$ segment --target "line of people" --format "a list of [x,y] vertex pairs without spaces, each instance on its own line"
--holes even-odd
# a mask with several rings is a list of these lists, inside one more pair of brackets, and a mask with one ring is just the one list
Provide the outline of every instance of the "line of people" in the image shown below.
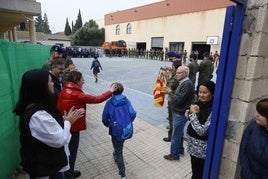
[[[189,67],[189,73],[188,77],[192,82],[195,87],[196,82],[196,80],[199,85],[201,82],[211,80],[213,76],[213,72],[214,68],[212,63],[210,59],[209,61],[208,53],[204,53],[204,59],[199,65],[197,62],[197,55],[193,52],[189,57],[190,63],[188,64],[183,64]],[[172,61],[172,67],[170,68],[168,67],[164,68],[164,73],[163,73],[166,79],[166,85],[167,87],[171,87],[173,91],[177,88],[178,84],[178,80],[176,78],[176,71],[179,66],[183,65],[182,56],[179,54],[174,53],[170,53],[169,56],[169,61]],[[170,105],[171,101],[170,95],[168,95],[168,116],[167,118],[169,122],[168,131],[168,137],[163,138],[164,141],[169,142],[171,141],[172,127],[172,114]],[[198,72],[199,72],[199,76],[197,81],[196,78]]]
[[[187,141],[188,145],[187,150],[191,157],[192,175],[192,179],[198,178],[202,178],[204,162],[206,154],[206,148],[208,136],[208,131],[210,123],[213,99],[215,87],[215,83],[211,81],[213,70],[212,65],[211,61],[205,58],[203,62],[199,66],[196,60],[197,56],[191,53],[190,58],[191,63],[187,65],[184,65],[181,56],[170,56],[170,60],[172,61],[172,68],[165,68],[163,73],[166,78],[166,86],[164,91],[168,96],[168,116],[169,124],[168,137],[163,138],[164,141],[171,142],[170,149],[170,154],[164,155],[164,159],[174,161],[180,160],[180,157],[184,155],[185,150],[183,145],[185,124],[189,121],[189,124],[187,128]],[[196,73],[199,71],[200,75],[198,81],[197,91],[195,92]],[[206,73],[202,75],[202,70]]]
[[[177,58],[172,57],[173,64],[171,68],[164,68],[164,74],[167,79],[165,93],[168,94],[168,114],[169,124],[168,137],[163,138],[164,141],[169,142],[171,141],[170,150],[170,154],[164,155],[164,159],[174,161],[178,161],[184,154],[184,148],[183,144],[184,136],[187,143],[187,151],[191,157],[192,179],[202,179],[206,155],[210,123],[211,123],[212,110],[215,87],[216,84],[211,80],[212,76],[213,66],[208,58],[208,53],[204,54],[205,60],[199,67],[200,72],[205,71],[207,72],[203,76],[199,74],[199,79],[196,91],[194,86],[195,82],[195,75],[190,78],[192,68],[195,74],[198,70],[191,65],[194,61],[196,57],[194,53],[189,56],[192,61],[188,66],[182,65],[182,60]],[[239,161],[241,168],[240,176],[243,178],[266,178],[268,175],[267,157],[268,135],[268,116],[267,112],[268,108],[268,99],[266,98],[259,101],[256,106],[256,116],[247,127],[243,135],[240,147],[239,156]],[[184,129],[187,121],[190,123],[186,127],[186,135],[184,135]]]

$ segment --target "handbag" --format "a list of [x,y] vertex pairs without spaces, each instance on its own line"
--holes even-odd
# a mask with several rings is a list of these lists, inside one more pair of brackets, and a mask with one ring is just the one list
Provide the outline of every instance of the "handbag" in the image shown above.
[[165,80],[162,70],[160,69],[156,80],[153,93],[154,97],[154,105],[157,107],[163,107],[164,103],[165,95],[163,91],[165,87]]

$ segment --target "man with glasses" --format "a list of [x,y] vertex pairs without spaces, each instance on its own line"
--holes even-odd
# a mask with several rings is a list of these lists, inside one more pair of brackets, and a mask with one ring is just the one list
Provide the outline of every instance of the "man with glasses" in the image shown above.
[[171,141],[170,154],[163,156],[167,160],[178,160],[180,159],[180,155],[184,155],[183,139],[184,127],[186,123],[187,120],[185,116],[185,112],[190,106],[194,97],[195,89],[194,91],[194,86],[192,82],[188,77],[189,73],[189,68],[186,66],[180,66],[176,71],[177,79],[179,82],[179,86],[173,92],[170,87],[166,87],[165,92],[170,94],[171,97],[173,126],[173,131]]
[[58,95],[61,90],[62,90],[63,86],[62,76],[64,72],[65,68],[65,59],[63,58],[57,58],[53,60],[51,64],[51,68],[50,72],[52,80],[54,84],[54,94],[56,98],[57,99],[58,99]]

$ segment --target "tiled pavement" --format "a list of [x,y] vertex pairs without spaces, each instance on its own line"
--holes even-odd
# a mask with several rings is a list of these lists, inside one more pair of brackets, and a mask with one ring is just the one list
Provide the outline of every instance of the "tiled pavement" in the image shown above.
[[[191,177],[190,157],[187,153],[182,156],[179,161],[168,161],[163,158],[163,155],[169,154],[170,144],[165,142],[161,139],[166,136],[167,132],[146,122],[142,119],[136,118],[134,122],[134,133],[133,137],[125,142],[124,147],[124,157],[126,169],[126,175],[128,179],[186,179]],[[81,179],[119,179],[120,177],[118,173],[117,165],[115,163],[112,156],[112,145],[110,136],[108,134],[108,129],[101,123],[101,116],[104,103],[99,104],[91,104],[87,106],[87,130],[80,133],[80,144],[76,164],[76,169],[81,171],[82,174]],[[20,174],[20,175],[14,178],[21,179],[28,179],[27,175]]]

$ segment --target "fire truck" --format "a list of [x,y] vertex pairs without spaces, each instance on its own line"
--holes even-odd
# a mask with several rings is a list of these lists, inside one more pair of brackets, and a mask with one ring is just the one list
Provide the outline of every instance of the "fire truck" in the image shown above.
[[104,52],[106,56],[121,56],[125,54],[127,50],[126,46],[126,42],[123,40],[117,40],[119,41],[104,42],[103,46]]

